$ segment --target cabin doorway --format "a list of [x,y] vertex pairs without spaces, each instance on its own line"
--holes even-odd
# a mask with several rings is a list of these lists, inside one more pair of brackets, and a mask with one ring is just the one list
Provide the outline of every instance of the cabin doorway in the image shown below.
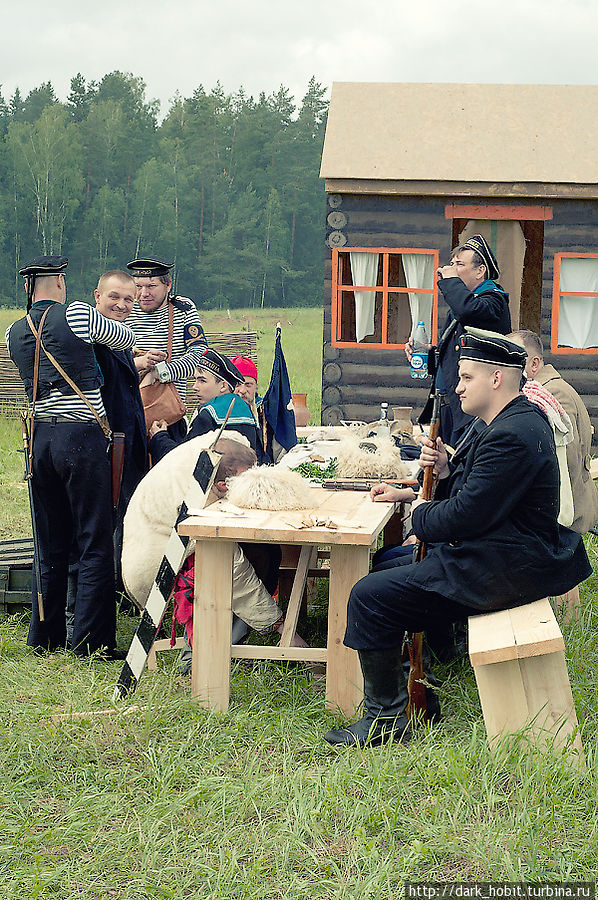
[[513,330],[526,329],[541,334],[542,273],[544,234],[544,221],[509,219],[475,219],[453,218],[453,247],[460,245],[475,233],[482,234],[487,240],[496,256],[501,271],[500,284],[509,294],[509,304]]

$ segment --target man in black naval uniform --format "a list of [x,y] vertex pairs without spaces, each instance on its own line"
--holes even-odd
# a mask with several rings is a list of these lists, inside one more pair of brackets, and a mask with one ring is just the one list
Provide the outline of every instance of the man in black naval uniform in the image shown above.
[[[449,308],[447,318],[437,346],[429,353],[429,371],[435,378],[427,403],[419,418],[420,423],[428,425],[431,417],[434,391],[439,391],[443,395],[440,419],[440,435],[445,442],[454,447],[471,421],[471,417],[464,412],[454,391],[458,381],[458,350],[459,340],[466,326],[490,330],[506,335],[511,329],[508,295],[497,282],[500,273],[496,258],[483,235],[474,235],[453,252],[450,265],[437,269],[438,287]],[[411,339],[404,350],[410,360],[412,345]]]
[[[116,647],[116,625],[112,530],[111,467],[108,438],[98,420],[106,417],[100,391],[101,381],[91,344],[96,343],[123,350],[134,346],[134,333],[123,324],[107,319],[86,303],[75,302],[66,307],[65,270],[69,261],[62,256],[39,257],[19,271],[25,278],[31,324],[41,338],[37,379],[35,373],[36,338],[26,316],[11,325],[5,334],[9,352],[21,375],[32,411],[32,486],[40,556],[41,586],[44,602],[44,623],[39,620],[37,602],[33,603],[27,644],[37,649],[52,650],[66,646],[65,612],[69,556],[72,550],[78,561],[78,579],[71,646],[75,654],[85,656],[103,647],[109,658],[122,658]],[[50,360],[51,355],[84,397],[79,395]],[[37,585],[33,583],[33,598],[37,597]]]
[[[564,593],[592,574],[581,536],[557,524],[559,505],[559,473],[552,430],[545,416],[519,392],[526,355],[525,349],[494,333],[469,328],[459,341],[460,354],[457,392],[464,412],[477,417],[450,462],[440,438],[435,449],[430,442],[422,451],[423,465],[434,465],[440,479],[435,501],[415,500],[411,511],[414,534],[428,549],[423,561],[404,564],[385,563],[355,584],[349,599],[345,644],[358,651],[364,678],[365,716],[349,728],[330,732],[324,737],[331,744],[365,745],[408,736],[407,687],[401,661],[401,647],[404,631],[421,632],[431,627],[440,629],[471,615],[525,604],[546,596]],[[393,488],[381,484],[372,490],[373,499],[396,500]]]

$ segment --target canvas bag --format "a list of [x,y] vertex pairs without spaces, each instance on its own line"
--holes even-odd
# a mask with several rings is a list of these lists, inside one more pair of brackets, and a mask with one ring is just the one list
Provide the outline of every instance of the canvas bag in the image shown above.
[[[140,391],[145,415],[146,427],[148,431],[155,421],[164,420],[169,426],[181,420],[186,415],[186,407],[177,389],[173,383],[156,381],[143,383],[152,376],[149,372],[140,383]],[[167,356],[166,363],[170,362],[172,352],[174,307],[169,301],[168,305],[169,311]]]

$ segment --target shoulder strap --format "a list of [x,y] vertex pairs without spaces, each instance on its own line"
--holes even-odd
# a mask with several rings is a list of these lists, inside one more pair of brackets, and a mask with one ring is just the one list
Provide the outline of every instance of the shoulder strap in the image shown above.
[[36,331],[30,313],[27,313],[26,318],[29,326],[35,337],[36,341],[34,360],[34,368],[33,385],[32,402],[30,412],[30,430],[29,455],[30,471],[32,471],[33,457],[34,414],[38,384],[39,376],[39,360],[40,354],[41,334],[44,322],[50,308],[49,306],[44,312],[40,321],[39,331]]
[[[39,344],[54,367],[90,410],[109,442],[112,437],[112,433],[106,418],[102,419],[88,399],[65,371],[59,363],[43,344],[41,337],[43,322],[48,311],[47,309],[40,323],[40,327],[37,333],[29,315],[27,317],[29,325],[33,333],[36,337],[36,361],[39,369]],[[35,399],[35,391],[38,384],[34,384],[34,401]],[[37,376],[34,370],[34,379]]]
[[167,355],[166,363],[170,362],[172,353],[173,337],[174,309],[173,303],[168,300],[168,332]]

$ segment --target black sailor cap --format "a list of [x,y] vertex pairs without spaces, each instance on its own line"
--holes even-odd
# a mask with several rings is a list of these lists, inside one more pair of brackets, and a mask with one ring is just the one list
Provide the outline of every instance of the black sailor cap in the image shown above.
[[504,335],[467,326],[459,342],[459,360],[466,359],[489,364],[524,369],[527,357],[527,353],[523,347],[507,339]]
[[236,367],[229,358],[215,350],[209,348],[205,350],[200,359],[196,364],[196,367],[205,369],[212,373],[216,378],[226,381],[233,390],[239,385],[244,383],[244,378]]
[[40,256],[32,260],[25,266],[19,269],[19,274],[25,277],[58,274],[64,273],[68,265],[68,258],[56,255],[50,256]]
[[133,275],[140,277],[148,277],[161,276],[169,273],[169,270],[173,268],[174,263],[152,257],[141,257],[131,261],[127,264],[127,268],[132,271]]

